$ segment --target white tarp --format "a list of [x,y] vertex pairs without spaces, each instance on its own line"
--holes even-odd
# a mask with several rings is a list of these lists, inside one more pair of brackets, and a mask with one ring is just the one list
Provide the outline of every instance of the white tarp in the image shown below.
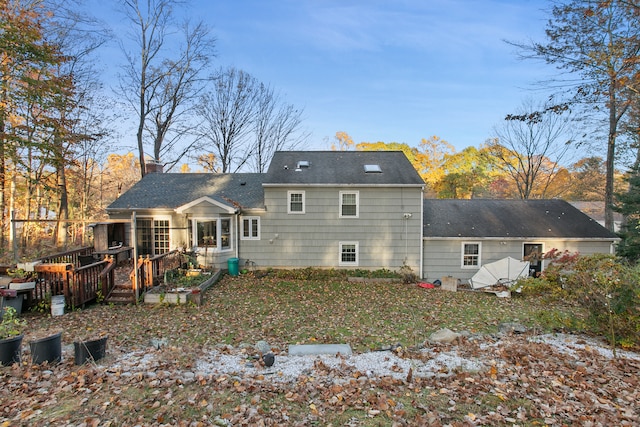
[[472,288],[476,289],[501,284],[508,285],[520,278],[524,278],[528,277],[530,264],[528,261],[521,261],[511,257],[507,257],[497,261],[483,265],[474,276],[470,280]]

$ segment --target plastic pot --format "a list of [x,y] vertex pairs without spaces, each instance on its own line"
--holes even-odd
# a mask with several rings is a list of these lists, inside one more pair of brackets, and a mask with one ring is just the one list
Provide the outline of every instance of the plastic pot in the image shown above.
[[107,336],[93,340],[74,342],[74,349],[75,365],[82,365],[88,361],[94,362],[105,357],[106,352]]
[[38,340],[30,341],[30,346],[33,364],[40,364],[46,362],[52,364],[61,362],[61,338],[62,332],[60,332],[55,334]]
[[0,340],[0,365],[8,366],[14,363],[20,363],[21,359],[21,347],[23,335],[20,335]]

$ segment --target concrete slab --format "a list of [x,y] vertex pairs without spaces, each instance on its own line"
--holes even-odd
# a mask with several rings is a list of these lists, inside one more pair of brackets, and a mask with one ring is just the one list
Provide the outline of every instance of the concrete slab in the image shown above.
[[311,355],[330,354],[335,355],[339,353],[345,356],[349,356],[352,354],[352,350],[349,344],[310,344],[306,345],[290,345],[288,351],[289,356],[298,356]]

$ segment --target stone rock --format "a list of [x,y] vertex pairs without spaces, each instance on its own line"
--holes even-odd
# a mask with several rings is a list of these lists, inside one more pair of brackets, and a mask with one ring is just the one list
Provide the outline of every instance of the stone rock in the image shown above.
[[257,351],[263,354],[267,354],[267,353],[271,352],[271,347],[266,341],[262,340],[261,340],[256,343],[255,347]]
[[166,339],[156,338],[152,338],[150,341],[150,345],[159,350],[160,348],[168,345],[168,340]]
[[290,345],[288,351],[289,356],[298,356],[317,355],[324,354],[335,355],[340,354],[347,357],[352,355],[352,350],[349,344],[302,344],[300,345]]
[[228,427],[232,425],[230,421],[227,420],[220,417],[221,416],[216,416],[216,417],[213,421],[213,425],[223,427]]
[[195,380],[195,373],[187,371],[182,374],[183,378],[182,379],[183,383],[188,384],[193,383]]
[[264,354],[262,358],[264,363],[266,367],[272,367],[275,361],[275,357],[273,353],[269,352],[269,353]]
[[512,322],[504,322],[506,323],[501,323],[499,326],[499,332],[502,334],[522,334],[527,332],[527,328],[523,325],[518,323]]
[[435,343],[450,343],[458,339],[461,335],[461,334],[454,332],[447,328],[443,328],[431,334],[428,340]]

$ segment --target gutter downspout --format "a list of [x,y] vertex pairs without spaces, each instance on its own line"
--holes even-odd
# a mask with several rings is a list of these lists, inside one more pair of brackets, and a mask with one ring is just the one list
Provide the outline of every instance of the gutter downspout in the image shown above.
[[239,221],[239,212],[240,211],[236,210],[235,215],[235,220],[236,224],[235,229],[235,236],[236,234],[235,241],[235,257],[239,259],[239,244],[240,240]]
[[421,189],[420,198],[421,198],[420,203],[420,230],[418,234],[420,242],[419,249],[420,256],[419,265],[419,277],[420,279],[424,278],[424,270],[423,272],[424,267],[423,263],[424,257],[424,246],[425,242],[423,232],[424,234],[424,185]]

